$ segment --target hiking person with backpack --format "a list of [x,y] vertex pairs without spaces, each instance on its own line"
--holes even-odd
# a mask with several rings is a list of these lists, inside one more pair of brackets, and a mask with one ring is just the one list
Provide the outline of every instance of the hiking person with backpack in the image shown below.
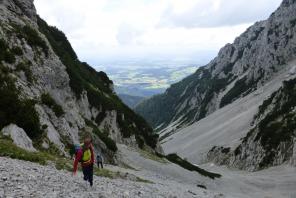
[[91,187],[92,185],[93,187],[93,174],[94,154],[94,150],[91,137],[87,137],[84,139],[84,143],[79,145],[75,145],[75,156],[73,172],[73,176],[77,174],[76,173],[78,168],[78,163],[80,162],[81,164],[84,177],[83,178],[84,180],[89,182]]
[[96,158],[98,168],[100,168],[100,165],[103,170],[103,159],[101,155],[99,153]]

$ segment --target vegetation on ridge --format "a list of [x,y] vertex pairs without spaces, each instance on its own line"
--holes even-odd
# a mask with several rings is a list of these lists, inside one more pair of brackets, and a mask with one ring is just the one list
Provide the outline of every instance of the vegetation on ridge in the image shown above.
[[[171,119],[181,117],[186,115],[181,122],[188,123],[199,120],[205,117],[207,114],[208,107],[211,101],[214,97],[220,90],[224,89],[226,85],[232,82],[236,78],[230,73],[224,78],[219,78],[218,75],[212,77],[211,70],[204,67],[200,67],[195,73],[185,78],[181,81],[177,83],[173,84],[168,88],[164,94],[157,95],[147,100],[145,100],[136,106],[135,111],[141,115],[155,128],[162,124],[160,129],[164,128],[169,123],[175,120]],[[194,101],[194,105],[188,98],[193,98],[198,101]],[[181,110],[178,109],[182,106]]]
[[56,103],[56,101],[51,97],[49,93],[43,93],[41,96],[41,102],[51,108],[58,118],[59,117],[60,117],[65,113],[62,107]]
[[153,133],[152,128],[147,124],[145,120],[136,114],[125,105],[112,90],[113,83],[104,72],[98,72],[86,63],[80,62],[66,37],[63,32],[59,31],[57,28],[48,26],[47,23],[38,16],[38,23],[39,29],[47,38],[54,51],[66,67],[68,73],[70,78],[70,87],[79,99],[85,89],[90,105],[102,111],[96,118],[92,118],[92,121],[94,121],[99,125],[107,111],[117,110],[117,121],[122,133],[123,137],[127,138],[131,136],[135,134],[139,147],[142,147],[144,142],[153,148],[155,148],[158,140],[158,135]]
[[19,90],[15,86],[15,82],[13,78],[9,76],[6,70],[6,67],[0,64],[0,96],[1,94],[0,101],[0,129],[10,124],[10,123],[14,123],[25,130],[25,131],[30,138],[35,139],[42,136],[43,131],[41,128],[39,119],[38,114],[35,109],[36,101],[28,99],[21,99]]
[[92,121],[85,119],[85,121],[87,125],[88,126],[92,128],[92,132],[96,135],[104,142],[108,149],[114,152],[116,152],[118,149],[116,144],[115,141],[114,141],[109,137],[107,132],[101,132],[98,128],[98,127],[93,124]]
[[[73,171],[73,161],[69,159],[57,155],[53,155],[47,152],[30,152],[21,148],[17,147],[12,141],[11,139],[7,137],[3,137],[0,131],[0,157],[9,157],[13,159],[18,159],[32,162],[37,163],[41,165],[47,165],[50,161],[54,164],[56,169],[61,170]],[[128,173],[125,173],[116,172],[103,168],[105,169],[100,169],[96,167],[94,167],[94,175],[103,177],[107,177],[113,179],[121,178],[122,179],[126,179],[125,175]],[[153,182],[134,176],[135,181],[138,182],[148,183],[152,183]]]
[[190,170],[188,171],[193,171],[197,172],[203,176],[208,177],[212,179],[218,178],[222,177],[222,175],[215,173],[210,172],[198,167],[198,166],[192,164],[186,160],[179,157],[176,153],[165,155],[167,156],[157,153],[158,156],[164,158],[165,158],[171,162],[176,164],[180,166],[185,169]]
[[[266,100],[263,103],[259,108],[259,112],[257,114],[253,119],[258,120],[255,127],[251,130],[243,140],[243,143],[247,143],[248,139],[255,135],[255,141],[260,143],[265,151],[264,157],[259,163],[259,168],[265,168],[269,166],[273,163],[278,152],[281,144],[285,144],[286,148],[290,148],[293,144],[293,140],[296,136],[296,115],[295,111],[296,105],[296,79],[291,79],[293,80],[284,81],[282,88],[275,92]],[[241,154],[241,145],[235,151],[235,155]],[[289,152],[285,151],[284,156],[284,160],[288,158]]]

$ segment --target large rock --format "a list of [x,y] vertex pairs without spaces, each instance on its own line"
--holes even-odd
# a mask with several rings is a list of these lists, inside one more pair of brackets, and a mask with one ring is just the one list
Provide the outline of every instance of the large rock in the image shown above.
[[28,137],[26,133],[23,129],[18,127],[18,126],[14,124],[10,124],[2,129],[2,133],[4,136],[8,136],[12,138],[13,142],[15,145],[28,151],[32,151],[34,152],[37,150],[33,147],[32,142],[32,140]]

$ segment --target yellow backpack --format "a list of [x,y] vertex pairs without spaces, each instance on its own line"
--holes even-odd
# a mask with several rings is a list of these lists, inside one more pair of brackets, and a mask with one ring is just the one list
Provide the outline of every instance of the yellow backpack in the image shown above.
[[89,149],[84,150],[83,147],[84,149],[84,144],[81,144],[81,146],[83,153],[82,158],[82,162],[87,162],[91,160],[91,150]]

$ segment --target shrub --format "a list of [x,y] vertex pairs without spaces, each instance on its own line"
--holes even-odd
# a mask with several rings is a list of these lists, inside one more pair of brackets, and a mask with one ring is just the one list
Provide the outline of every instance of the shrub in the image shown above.
[[15,62],[16,60],[14,54],[11,53],[10,50],[6,50],[4,53],[4,61],[10,64],[16,63]]
[[194,165],[178,156],[178,155],[174,153],[175,154],[169,154],[166,156],[164,156],[160,154],[157,155],[164,157],[173,163],[177,164],[178,165],[185,169],[189,170],[190,171],[195,171],[204,176],[211,178],[211,179],[220,178],[221,176],[220,174],[209,172]]
[[3,61],[4,61],[11,64],[15,63],[16,60],[14,54],[12,53],[11,52],[8,45],[4,39],[0,39],[0,62]]
[[5,53],[8,49],[8,46],[4,39],[0,39],[0,61],[4,60],[5,58]]
[[205,117],[207,113],[207,106],[214,96],[214,93],[218,93],[221,89],[225,88],[227,85],[228,84],[233,80],[232,75],[230,75],[226,78],[218,79],[219,78],[215,77],[208,82],[208,90],[207,90],[203,99],[201,102],[198,120],[199,120]]
[[16,71],[24,71],[26,77],[29,83],[33,83],[35,79],[34,80],[33,74],[30,68],[32,63],[29,61],[25,61],[18,63],[16,67]]
[[143,139],[137,135],[135,137],[138,145],[140,149],[143,149],[144,147],[144,143],[145,143]]
[[95,121],[98,125],[103,121],[106,116],[106,113],[104,109],[102,109],[102,110],[97,116],[95,119]]
[[226,147],[228,148],[222,148],[221,152],[224,154],[228,154],[230,151],[230,147]]
[[232,63],[229,63],[223,68],[223,72],[227,75],[230,71],[231,72],[235,63],[236,62]]
[[43,93],[41,96],[41,102],[51,108],[58,118],[59,117],[60,117],[65,113],[62,107],[56,103],[54,99],[50,96],[51,95],[47,93]]
[[6,75],[10,72],[10,68],[6,67],[0,62],[0,73]]
[[48,50],[49,50],[47,45],[45,41],[40,37],[37,31],[28,25],[25,25],[22,30],[24,34],[26,41],[27,39],[28,44],[34,47],[35,46],[42,48],[46,56],[48,56]]
[[257,84],[260,79],[263,75],[262,71],[261,74],[261,76],[256,80],[253,79],[253,78],[248,82],[247,83],[247,78],[246,76],[238,80],[230,90],[225,94],[221,100],[220,104],[220,108],[221,108],[229,104],[235,100],[242,95],[244,96],[248,94],[252,90],[257,88]]
[[21,107],[19,110],[18,114],[19,114],[16,119],[16,121],[20,127],[24,129],[30,138],[37,138],[41,136],[43,132],[40,125],[38,113],[36,112],[35,107],[36,101],[32,100],[25,100],[21,102]]
[[290,23],[293,28],[296,24],[296,18],[292,20],[290,20]]
[[18,56],[24,55],[23,54],[23,52],[21,48],[17,46],[15,48],[14,46],[11,50],[12,53]]
[[104,142],[108,149],[114,152],[116,152],[118,149],[116,144],[109,136],[108,138],[108,133],[106,130],[104,133],[99,130],[96,125],[95,125],[89,120],[85,119],[85,121],[86,125],[87,125],[93,129],[92,133],[93,132],[95,134]]
[[49,49],[45,41],[43,40],[35,29],[28,25],[26,25],[22,27],[14,24],[14,28],[17,34],[17,37],[21,39],[22,38],[24,38],[27,42],[32,48],[40,47],[46,56],[48,56]]
[[41,136],[43,132],[40,128],[40,124],[38,114],[35,109],[35,101],[26,99],[22,100],[19,97],[20,94],[18,89],[14,86],[14,80],[7,76],[0,75],[0,96],[1,94],[0,101],[0,129],[7,125],[11,123],[15,123],[20,127],[24,129],[30,138],[35,139]]
[[256,116],[254,117],[256,118],[263,114],[265,112],[269,105],[271,105],[273,100],[276,95],[277,92],[274,92],[269,98],[263,101],[262,105],[259,106],[259,110]]
[[116,152],[118,149],[116,144],[110,137],[109,138],[107,133],[105,133],[107,132],[103,133],[97,128],[94,128],[93,131],[106,145],[108,149],[114,152]]

